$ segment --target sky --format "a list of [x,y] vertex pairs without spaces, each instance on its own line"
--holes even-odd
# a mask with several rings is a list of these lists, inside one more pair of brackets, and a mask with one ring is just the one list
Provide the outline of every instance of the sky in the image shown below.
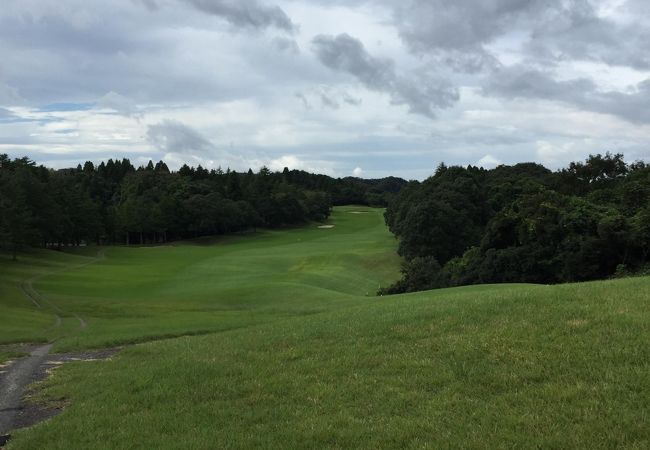
[[534,160],[554,170],[598,152],[624,153],[627,161],[650,160],[650,1],[644,0],[110,0],[4,0],[0,9],[0,152],[15,157],[27,156],[50,167],[64,168],[83,162],[128,157],[136,165],[163,159],[174,170],[184,164],[257,171],[263,164],[273,170],[300,169],[337,176],[427,178],[440,163],[490,167]]

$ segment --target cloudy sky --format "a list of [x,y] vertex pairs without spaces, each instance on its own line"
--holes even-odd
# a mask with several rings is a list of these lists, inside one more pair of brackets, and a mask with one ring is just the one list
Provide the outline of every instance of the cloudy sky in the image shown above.
[[257,169],[264,164],[279,171],[285,166],[341,176],[379,177],[391,174],[413,179],[428,177],[438,163],[484,165],[536,161],[555,169],[594,152],[624,152],[627,160],[650,159],[650,2],[643,0],[114,0],[2,0],[0,11],[0,152],[16,157],[25,155],[53,167],[66,167],[87,160],[129,157],[137,164],[162,158],[175,169],[185,162],[212,168]]

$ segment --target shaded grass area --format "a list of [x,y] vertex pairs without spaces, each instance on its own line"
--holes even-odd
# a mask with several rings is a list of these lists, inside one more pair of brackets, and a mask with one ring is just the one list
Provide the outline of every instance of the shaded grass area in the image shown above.
[[[650,448],[650,277],[555,286],[515,285],[475,286],[377,298],[364,296],[380,280],[397,276],[394,243],[381,224],[380,214],[345,214],[355,209],[337,209],[334,229],[284,231],[225,241],[205,248],[184,245],[176,249],[108,249],[106,260],[54,279],[43,279],[38,288],[90,320],[87,331],[62,339],[62,347],[106,345],[113,340],[139,340],[164,329],[211,334],[170,339],[128,347],[109,361],[74,363],[59,369],[39,394],[40,401],[67,402],[66,412],[50,421],[17,433],[10,448],[369,448]],[[141,252],[167,252],[172,256],[146,257]],[[143,276],[125,283],[129,276],[135,266]]]

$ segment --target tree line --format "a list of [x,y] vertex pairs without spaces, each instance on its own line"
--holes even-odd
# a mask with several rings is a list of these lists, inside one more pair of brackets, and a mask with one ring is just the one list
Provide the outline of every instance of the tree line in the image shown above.
[[618,274],[647,272],[650,249],[650,166],[642,162],[626,163],[622,154],[589,155],[585,162],[575,162],[563,169],[553,172],[538,164],[526,163],[492,169],[440,165],[432,176],[423,182],[411,182],[390,202],[385,214],[386,224],[399,240],[398,252],[404,257],[401,280],[379,293],[386,294],[472,284],[511,282],[556,283],[601,279]]
[[85,243],[110,244],[148,244],[234,232],[261,227],[279,227],[327,219],[333,205],[353,203],[377,206],[386,205],[389,198],[398,192],[407,182],[393,177],[377,180],[364,180],[352,177],[336,178],[286,168],[281,172],[273,172],[264,167],[255,173],[250,169],[246,172],[183,166],[177,171],[171,171],[163,161],[136,168],[128,159],[111,159],[96,165],[89,161],[72,169],[53,170],[37,164],[28,158],[11,159],[6,155],[0,155],[0,246],[11,250],[15,256],[17,251],[27,246],[60,247]]

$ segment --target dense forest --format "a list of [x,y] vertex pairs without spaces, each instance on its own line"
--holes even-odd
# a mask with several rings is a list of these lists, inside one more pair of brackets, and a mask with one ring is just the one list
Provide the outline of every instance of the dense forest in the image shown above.
[[516,282],[554,283],[597,279],[619,274],[647,271],[650,252],[650,166],[642,162],[627,164],[620,154],[591,155],[585,162],[571,163],[567,168],[553,172],[534,162],[490,169],[440,165],[433,176],[420,183],[392,177],[376,180],[331,177],[294,170],[275,172],[263,167],[257,173],[183,166],[177,171],[170,171],[163,161],[135,168],[128,159],[110,160],[95,166],[91,161],[72,169],[53,170],[36,164],[27,158],[12,159],[0,154],[0,245],[14,253],[27,246],[58,247],[85,243],[112,244],[147,244],[241,231],[260,227],[273,228],[327,219],[333,205],[356,204],[386,206],[386,224],[399,240],[398,251],[404,259],[402,280],[379,293],[392,293],[479,283]]
[[385,214],[386,223],[399,240],[399,253],[405,258],[402,280],[379,293],[394,293],[471,284],[513,282],[555,283],[599,279],[614,275],[646,271],[650,249],[650,166],[642,162],[626,164],[622,154],[591,155],[585,162],[571,163],[567,168],[553,172],[534,162],[500,167],[490,170],[474,167],[448,167],[441,163],[433,176],[422,182],[410,182],[390,203]]
[[273,172],[264,167],[255,173],[250,169],[243,173],[184,166],[177,172],[170,171],[164,162],[152,163],[136,169],[128,159],[109,160],[96,166],[90,161],[73,169],[53,170],[36,164],[27,158],[11,159],[6,155],[0,155],[0,245],[16,254],[19,249],[30,246],[58,247],[92,242],[100,244],[146,244],[234,232],[261,227],[271,228],[327,219],[333,205],[354,203],[383,207],[407,182],[393,177],[377,180],[366,180],[350,177],[337,179],[296,170]]

